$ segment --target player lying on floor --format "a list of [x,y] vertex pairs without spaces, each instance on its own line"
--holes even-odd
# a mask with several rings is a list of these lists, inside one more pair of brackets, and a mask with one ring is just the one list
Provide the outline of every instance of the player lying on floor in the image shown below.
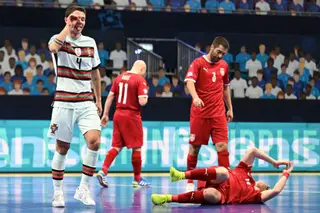
[[[153,204],[158,205],[171,202],[182,203],[214,204],[227,204],[262,203],[277,196],[282,191],[293,168],[292,162],[283,160],[277,161],[272,158],[262,151],[256,148],[251,148],[241,160],[236,168],[229,170],[223,167],[214,166],[207,168],[196,169],[185,172],[178,171],[172,167],[170,169],[170,176],[171,182],[174,182],[187,179],[198,180],[198,185],[205,185],[205,188],[197,188],[199,190],[177,195],[157,194],[151,194]],[[283,174],[273,188],[271,189],[262,181],[255,181],[251,175],[251,169],[255,158],[261,159],[271,164],[277,169],[281,165],[286,165],[287,167],[283,170]],[[200,182],[205,180],[205,184]]]

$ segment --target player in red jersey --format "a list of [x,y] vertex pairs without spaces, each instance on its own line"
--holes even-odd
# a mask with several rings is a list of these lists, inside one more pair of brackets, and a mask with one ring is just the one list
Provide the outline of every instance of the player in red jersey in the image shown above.
[[146,63],[138,59],[134,64],[131,70],[120,75],[115,79],[105,104],[104,114],[101,120],[101,125],[106,126],[109,120],[108,116],[111,105],[115,97],[116,100],[116,111],[113,120],[113,126],[112,147],[108,152],[103,164],[102,168],[97,175],[99,182],[103,187],[108,187],[107,178],[108,169],[118,154],[125,145],[128,148],[133,149],[132,154],[132,163],[134,175],[133,187],[147,187],[151,185],[140,177],[142,160],[141,159],[141,148],[143,144],[143,135],[142,122],[140,113],[141,107],[147,104],[148,98],[148,93],[146,81],[143,77],[146,72]]
[[[191,107],[190,120],[190,136],[189,145],[190,143],[189,153],[187,159],[187,170],[195,169],[198,161],[198,154],[202,145],[208,145],[210,135],[218,153],[218,165],[228,168],[230,168],[228,146],[228,130],[227,121],[230,122],[233,118],[233,112],[230,93],[228,74],[228,65],[222,58],[229,48],[229,43],[224,37],[216,37],[211,46],[208,54],[194,60],[190,66],[185,79],[188,89],[193,99],[193,103]],[[195,190],[193,180],[189,180],[186,189],[187,192]],[[225,114],[225,110],[224,101],[228,107],[227,116]]]
[[[180,172],[171,167],[170,172],[170,177],[172,182],[186,179],[201,180],[206,182],[205,188],[199,190],[177,195],[162,195],[152,194],[152,201],[155,205],[159,205],[170,202],[187,203],[214,204],[234,204],[257,203],[262,203],[277,196],[282,191],[293,168],[292,162],[282,160],[278,161],[275,160],[259,149],[251,148],[241,160],[239,164],[236,168],[229,170],[223,167],[219,167],[215,166],[207,168],[197,169],[184,172]],[[283,170],[283,175],[271,190],[263,181],[255,181],[251,175],[251,169],[255,158],[261,159],[271,164],[278,169],[280,165],[290,166],[289,168]]]

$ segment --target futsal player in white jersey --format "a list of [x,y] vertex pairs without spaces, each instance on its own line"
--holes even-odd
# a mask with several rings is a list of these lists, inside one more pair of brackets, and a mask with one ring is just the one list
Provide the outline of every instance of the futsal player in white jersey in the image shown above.
[[[81,34],[86,22],[86,12],[84,8],[77,6],[69,6],[65,13],[65,19],[66,25],[60,33],[52,37],[49,42],[49,49],[53,56],[53,60],[57,76],[57,84],[52,113],[52,118],[49,131],[48,136],[56,139],[56,150],[52,162],[52,174],[54,189],[54,193],[52,205],[55,207],[64,207],[65,205],[63,190],[63,178],[65,167],[65,160],[73,134],[74,124],[78,125],[87,143],[87,148],[83,160],[81,182],[75,193],[74,198],[81,201],[86,205],[96,205],[89,190],[89,182],[95,171],[98,152],[100,145],[100,133],[101,129],[99,116],[102,111],[99,67],[100,61],[96,44],[94,39]],[[92,93],[91,81],[93,84],[94,93]],[[94,101],[94,95],[96,100]]]

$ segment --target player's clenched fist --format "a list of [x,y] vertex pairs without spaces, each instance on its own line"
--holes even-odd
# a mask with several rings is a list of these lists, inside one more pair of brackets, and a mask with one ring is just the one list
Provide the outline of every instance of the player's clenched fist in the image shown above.
[[204,106],[204,105],[203,101],[199,98],[195,98],[194,100],[193,98],[193,103],[195,106],[200,108]]
[[102,119],[101,117],[101,126],[106,127],[108,123],[109,119],[110,118],[106,115],[103,115]]

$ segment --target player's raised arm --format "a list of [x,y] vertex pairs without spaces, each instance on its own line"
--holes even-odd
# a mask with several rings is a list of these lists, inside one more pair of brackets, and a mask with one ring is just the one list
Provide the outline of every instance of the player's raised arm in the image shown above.
[[52,38],[49,42],[49,48],[50,52],[55,53],[57,53],[60,49],[64,43],[65,40],[67,36],[70,32],[72,28],[72,23],[71,18],[70,16],[65,18],[66,24],[66,25],[60,33]]
[[262,192],[261,195],[261,201],[264,202],[273,198],[279,194],[280,194],[283,189],[285,186],[290,174],[294,167],[292,162],[289,162],[289,168],[283,170],[283,174],[279,180],[272,189],[267,190]]
[[283,160],[276,161],[276,160],[271,157],[261,150],[260,150],[256,148],[250,148],[241,160],[243,162],[249,166],[252,166],[253,163],[255,158],[257,158],[265,161],[273,165],[274,167],[279,168],[280,165],[288,165],[289,161]]

